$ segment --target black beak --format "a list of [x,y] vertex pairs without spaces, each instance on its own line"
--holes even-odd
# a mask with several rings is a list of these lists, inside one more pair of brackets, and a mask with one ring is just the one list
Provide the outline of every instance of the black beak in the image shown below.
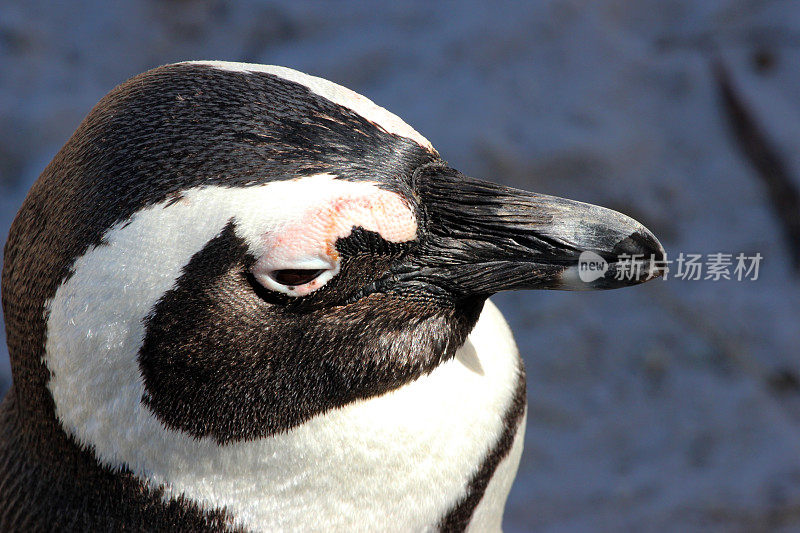
[[662,275],[665,251],[653,234],[637,221],[616,211],[593,205],[514,189],[468,177],[449,167],[430,165],[419,170],[415,178],[423,222],[421,241],[412,258],[413,268],[406,275],[440,288],[457,297],[490,295],[503,290],[536,289],[561,289],[572,290],[605,289],[634,285]]

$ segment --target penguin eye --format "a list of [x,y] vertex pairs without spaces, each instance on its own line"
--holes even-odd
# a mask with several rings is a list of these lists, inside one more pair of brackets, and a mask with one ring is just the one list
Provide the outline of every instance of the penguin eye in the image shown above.
[[338,260],[333,263],[316,258],[306,258],[302,260],[282,261],[278,264],[267,256],[258,261],[251,270],[251,272],[260,285],[267,289],[296,297],[305,296],[320,288],[338,274],[340,265]]
[[303,285],[310,282],[320,276],[324,271],[324,269],[284,269],[274,271],[271,276],[274,280],[283,285],[290,286],[294,286]]

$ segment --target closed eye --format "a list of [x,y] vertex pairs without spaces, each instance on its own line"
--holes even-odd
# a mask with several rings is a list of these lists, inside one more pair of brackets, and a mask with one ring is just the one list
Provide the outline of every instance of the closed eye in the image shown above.
[[303,285],[312,281],[322,274],[326,270],[322,269],[283,269],[281,270],[277,270],[271,273],[271,277],[277,282],[288,287],[294,286]]

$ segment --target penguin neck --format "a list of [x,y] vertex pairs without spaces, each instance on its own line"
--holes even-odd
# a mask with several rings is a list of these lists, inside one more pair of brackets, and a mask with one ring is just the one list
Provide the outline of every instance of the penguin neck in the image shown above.
[[[94,446],[99,459],[106,467],[127,469],[150,486],[163,486],[165,497],[185,499],[206,509],[226,509],[240,525],[252,529],[327,528],[351,529],[368,522],[377,529],[419,529],[435,524],[466,496],[470,482],[489,452],[501,438],[508,422],[505,415],[524,392],[524,375],[511,334],[498,310],[488,302],[479,322],[458,354],[421,378],[388,393],[323,413],[288,431],[263,439],[221,445],[211,438],[197,438],[160,426],[130,429],[141,433],[131,447],[116,449],[116,455],[108,455],[109,446]],[[497,525],[522,446],[518,435],[510,475],[503,482],[491,513]]]

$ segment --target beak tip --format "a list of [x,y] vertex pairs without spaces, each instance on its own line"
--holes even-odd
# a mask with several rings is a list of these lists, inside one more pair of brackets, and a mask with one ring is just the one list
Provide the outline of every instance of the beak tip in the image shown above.
[[561,288],[569,290],[596,290],[620,288],[639,284],[664,275],[666,265],[664,248],[651,232],[641,226],[611,248],[604,251],[585,251],[580,254],[578,263],[563,270],[561,276]]
[[615,286],[627,286],[639,284],[660,277],[664,275],[666,253],[664,248],[655,236],[648,230],[643,225],[617,244],[612,253],[618,258],[612,269],[615,273],[615,280],[619,283]]
[[623,256],[638,257],[659,262],[663,262],[665,255],[665,251],[663,247],[653,234],[645,228],[642,227],[632,233],[626,238],[621,241],[613,248],[612,253],[617,256]]

